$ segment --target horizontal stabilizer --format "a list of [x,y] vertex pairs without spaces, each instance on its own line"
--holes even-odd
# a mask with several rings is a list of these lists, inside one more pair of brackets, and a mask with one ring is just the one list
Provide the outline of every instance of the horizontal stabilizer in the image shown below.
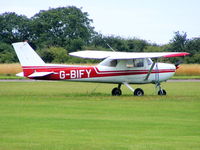
[[146,53],[140,52],[142,53],[134,52],[118,52],[104,51],[88,50],[84,50],[86,51],[81,51],[69,53],[69,55],[83,58],[96,59],[104,59],[110,57],[108,58],[115,59],[133,59],[146,58],[150,58],[171,57],[176,57],[189,55],[189,53],[183,52],[144,52]]
[[24,77],[24,72],[21,72],[19,73],[15,75],[19,77]]
[[34,73],[28,76],[29,77],[42,77],[52,74],[54,74],[54,72],[34,72]]

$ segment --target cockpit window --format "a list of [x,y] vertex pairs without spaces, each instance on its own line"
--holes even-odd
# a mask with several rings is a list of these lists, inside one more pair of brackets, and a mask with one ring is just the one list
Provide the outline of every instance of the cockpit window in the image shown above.
[[116,67],[117,65],[117,60],[111,60],[109,66],[112,67]]
[[118,61],[113,59],[106,59],[102,61],[99,65],[104,66],[112,67],[116,67],[118,63]]
[[135,67],[144,67],[144,59],[133,59],[134,68]]
[[126,65],[127,68],[138,67],[144,67],[144,59],[133,59],[131,60],[127,60]]

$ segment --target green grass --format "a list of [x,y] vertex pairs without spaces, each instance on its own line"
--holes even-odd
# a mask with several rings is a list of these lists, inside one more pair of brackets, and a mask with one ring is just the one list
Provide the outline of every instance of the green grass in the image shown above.
[[8,80],[13,79],[25,79],[25,77],[19,77],[14,74],[0,74],[0,80],[5,79],[10,79]]
[[191,76],[187,75],[187,76],[180,75],[176,75],[171,78],[172,79],[200,79],[200,76]]
[[200,82],[192,83],[163,83],[163,88],[167,90],[168,96],[156,96],[153,85],[133,85],[133,87],[142,87],[145,91],[145,96],[141,97],[134,97],[130,91],[123,86],[123,96],[117,97],[110,96],[110,90],[116,85],[108,84],[95,84],[83,83],[61,82],[0,82],[0,150],[93,150],[171,150],[199,150],[200,146]]

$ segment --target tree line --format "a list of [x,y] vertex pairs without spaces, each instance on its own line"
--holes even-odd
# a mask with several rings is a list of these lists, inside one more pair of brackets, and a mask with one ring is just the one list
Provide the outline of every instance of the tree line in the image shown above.
[[[169,51],[178,52],[187,52],[191,53],[191,55],[182,59],[185,63],[200,63],[200,38],[188,39],[186,32],[175,32],[174,35],[168,44],[163,45],[159,45],[154,43],[150,43],[145,40],[136,38],[123,38],[119,36],[106,36],[99,33],[95,31],[95,28],[91,25],[93,20],[89,18],[89,14],[74,6],[65,7],[53,8],[47,10],[43,10],[36,14],[32,17],[28,18],[24,15],[17,15],[16,13],[12,12],[0,14],[0,63],[9,63],[18,62],[18,60],[11,45],[13,43],[27,40],[31,46],[35,49],[44,60],[46,62],[67,63],[88,63],[97,62],[94,60],[89,60],[71,57],[68,56],[67,53],[75,51],[87,49],[110,50],[110,46],[117,51],[138,52],[165,52]],[[175,62],[179,61],[180,58],[175,58],[167,60],[168,61]]]

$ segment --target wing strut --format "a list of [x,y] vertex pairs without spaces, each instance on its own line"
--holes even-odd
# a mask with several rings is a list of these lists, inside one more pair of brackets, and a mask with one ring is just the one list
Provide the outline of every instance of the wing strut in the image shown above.
[[156,61],[155,60],[151,66],[150,70],[149,70],[147,75],[144,80],[144,81],[148,80],[149,77],[157,61],[157,58]]
[[133,92],[135,91],[127,82],[123,82],[123,84],[127,87]]

